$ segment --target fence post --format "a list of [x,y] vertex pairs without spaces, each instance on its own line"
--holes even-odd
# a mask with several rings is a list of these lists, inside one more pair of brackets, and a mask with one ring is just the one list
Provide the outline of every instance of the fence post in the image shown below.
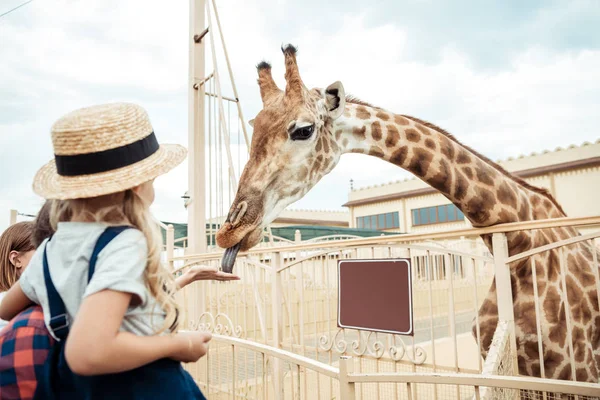
[[17,221],[17,217],[18,213],[17,210],[12,209],[11,208],[10,213],[9,225],[12,225],[16,223]]
[[[283,266],[283,255],[280,251],[273,254],[271,269],[272,317],[273,341],[273,347],[280,349],[281,345],[283,330],[283,319],[282,310],[281,276],[277,271],[280,266]],[[283,363],[279,358],[273,357],[273,374],[274,396],[276,400],[284,399],[284,387],[283,383],[284,378]]]
[[174,228],[172,224],[167,225],[166,234],[166,251],[167,261],[171,272],[174,270],[174,264],[173,260],[174,254]]
[[513,301],[510,269],[506,262],[509,256],[508,251],[507,239],[505,233],[495,233],[492,237],[493,254],[494,262],[496,289],[499,322],[506,321],[508,325],[510,352],[510,357],[512,360],[513,374],[518,376],[518,363],[516,341],[514,317],[514,308]]
[[355,400],[355,383],[350,381],[349,380],[349,374],[354,372],[353,359],[349,356],[341,356],[339,362],[339,382],[340,400]]

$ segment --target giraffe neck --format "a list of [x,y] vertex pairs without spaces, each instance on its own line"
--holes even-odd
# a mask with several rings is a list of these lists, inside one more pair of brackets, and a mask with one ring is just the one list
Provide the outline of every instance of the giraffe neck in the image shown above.
[[344,115],[335,121],[333,128],[334,135],[343,152],[362,153],[380,158],[407,170],[439,191],[459,208],[474,226],[481,227],[504,223],[563,216],[562,210],[541,190],[532,187],[518,179],[510,176],[497,165],[458,142],[444,131],[425,122],[409,117],[397,115],[369,106],[347,103]]

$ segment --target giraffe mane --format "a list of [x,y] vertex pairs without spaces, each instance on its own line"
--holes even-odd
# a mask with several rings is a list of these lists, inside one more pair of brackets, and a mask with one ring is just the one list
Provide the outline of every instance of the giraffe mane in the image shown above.
[[542,195],[549,199],[565,217],[566,215],[562,207],[547,189],[534,186],[522,179],[509,172],[497,163],[462,143],[450,133],[443,129],[429,122],[407,115],[402,115],[402,116],[435,130],[443,134],[453,141],[466,149],[487,163],[495,168],[507,177],[511,179],[520,185],[534,192]]
[[364,101],[363,101],[352,95],[346,95],[346,102],[348,103],[366,106],[369,107],[376,109],[380,109],[382,108],[373,105]]

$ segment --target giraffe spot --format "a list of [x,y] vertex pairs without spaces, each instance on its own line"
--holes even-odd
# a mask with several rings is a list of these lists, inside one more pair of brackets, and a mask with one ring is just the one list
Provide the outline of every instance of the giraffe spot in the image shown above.
[[382,120],[383,121],[388,121],[390,117],[389,116],[387,113],[380,111],[378,113],[377,111],[376,117]]
[[485,300],[480,308],[480,313],[486,315],[496,315],[498,312],[497,304],[488,299],[485,299]]
[[[532,301],[526,303],[520,304],[518,307],[517,317],[518,325],[522,332],[527,335],[537,335],[537,328],[535,318],[531,316],[535,316],[535,303]],[[532,288],[528,292],[533,293]]]
[[525,351],[525,353],[529,359],[538,359],[539,357],[539,353],[538,342],[534,341],[527,341],[522,345]]
[[394,122],[399,125],[408,125],[410,124],[409,120],[403,117],[398,115],[394,115]]
[[572,331],[573,348],[574,352],[574,358],[576,362],[580,363],[585,360],[586,352],[587,341],[585,333],[583,329],[578,326],[575,326]]
[[[532,241],[530,235],[526,232],[517,232],[509,234],[509,255],[515,255],[523,252],[532,248]],[[527,262],[526,269],[530,275],[531,272],[530,269]]]
[[415,148],[413,151],[413,156],[408,167],[408,169],[416,175],[420,177],[424,177],[426,175],[432,160],[434,156],[430,152],[420,148]]
[[554,282],[558,280],[559,275],[560,271],[560,267],[557,252],[554,250],[549,253],[547,263],[547,274],[549,282]]
[[301,167],[299,171],[298,172],[298,178],[301,182],[302,181],[306,178],[308,174],[308,170],[307,167]]
[[431,133],[429,129],[424,126],[420,124],[416,124],[416,126],[415,127],[423,134],[428,136],[432,134]]
[[540,364],[539,362],[535,362],[531,364],[531,376],[536,377],[541,377],[541,371]]
[[539,195],[536,194],[531,197],[531,202],[533,206],[536,206],[540,204],[541,200]]
[[488,221],[490,217],[490,210],[494,207],[495,198],[493,194],[490,190],[483,188],[479,187],[475,187],[475,195],[467,204],[467,208],[470,219],[475,223],[481,225]]
[[451,186],[451,170],[448,162],[441,158],[440,163],[440,167],[439,171],[436,175],[429,179],[428,183],[434,188],[445,194],[449,194]]
[[518,208],[517,207],[517,198],[512,188],[506,182],[502,182],[499,187],[497,191],[498,200],[502,203],[514,209]]
[[559,310],[562,302],[561,297],[558,291],[555,286],[549,286],[547,291],[545,300],[543,305],[547,320],[551,324],[557,324],[561,322],[558,318],[559,314]]
[[552,202],[548,199],[546,199],[548,198],[544,199],[543,203],[545,208],[549,209],[553,208]]
[[476,173],[477,179],[482,183],[490,186],[494,185],[494,183],[493,179],[489,176],[490,169],[489,167],[481,162],[477,161]]
[[371,127],[371,131],[372,137],[375,141],[379,141],[382,137],[382,128],[380,123],[376,121],[372,123]]
[[455,150],[454,145],[450,140],[446,139],[445,138],[440,145],[440,150],[443,155],[450,161],[454,161]]
[[527,369],[527,360],[522,355],[518,355],[518,365],[519,373],[522,375],[528,375],[529,371]]
[[323,155],[321,154],[319,154],[316,159],[317,162],[320,163],[323,161]]
[[[549,339],[553,342],[558,344],[561,348],[565,346],[566,338],[566,330],[564,324],[558,324],[551,326],[549,329]],[[562,307],[560,308],[564,310],[564,307],[560,306]]]
[[329,144],[329,140],[325,138],[323,138],[323,147],[324,151],[326,154],[329,153],[329,148],[330,150]]
[[396,165],[401,166],[404,162],[405,161],[407,156],[408,150],[407,146],[401,146],[400,148],[395,151],[394,152],[390,158],[390,162]]
[[521,200],[521,204],[519,209],[518,214],[520,221],[525,221],[530,219],[529,214],[530,208],[527,202]]
[[347,148],[349,143],[349,140],[346,138],[345,137],[342,141],[342,146],[345,148]]
[[391,125],[387,125],[387,134],[385,143],[386,147],[395,147],[397,143],[400,139],[400,135],[398,130],[395,126]]
[[471,167],[466,167],[462,168],[462,170],[465,174],[469,180],[472,180],[474,176],[474,175],[473,171]]
[[545,373],[547,378],[555,378],[557,368],[562,364],[564,359],[563,355],[554,351],[550,350],[545,351],[544,361]]
[[585,382],[589,381],[589,376],[587,370],[584,368],[580,368],[576,370],[576,380],[580,382]]
[[567,380],[571,379],[572,375],[572,371],[571,366],[570,364],[566,364],[562,370],[559,374],[557,378],[557,379],[562,380]]
[[432,139],[428,138],[425,141],[425,143],[426,147],[431,148],[429,149],[435,150],[436,146],[435,142]]
[[420,139],[420,135],[416,130],[412,129],[408,129],[405,131],[406,139],[409,141],[414,142],[418,142]]
[[341,129],[337,129],[339,130],[336,130],[335,135],[336,140],[339,140],[342,134],[342,130]]
[[319,138],[317,141],[315,149],[317,153],[321,152],[323,144],[323,139],[324,138],[320,137]]
[[471,158],[467,152],[465,150],[461,149],[460,151],[459,149],[458,155],[456,161],[459,164],[467,164],[471,162]]
[[290,197],[293,197],[297,195],[301,190],[301,188],[295,188],[292,192],[291,190]]
[[356,110],[356,117],[359,119],[364,119],[362,120],[369,119],[371,116],[371,114],[367,108],[363,106],[358,106]]
[[571,275],[566,276],[566,288],[567,298],[571,306],[578,304],[583,297],[583,293],[579,285],[575,281]]
[[456,179],[454,197],[456,201],[462,201],[466,196],[469,185],[469,181],[460,173],[456,172]]
[[384,154],[383,150],[380,147],[376,146],[371,146],[371,147],[368,152],[369,155],[374,156],[379,158],[383,158]]
[[357,140],[364,140],[366,137],[366,126],[363,126],[359,128],[358,127],[354,127],[352,131],[353,134]]

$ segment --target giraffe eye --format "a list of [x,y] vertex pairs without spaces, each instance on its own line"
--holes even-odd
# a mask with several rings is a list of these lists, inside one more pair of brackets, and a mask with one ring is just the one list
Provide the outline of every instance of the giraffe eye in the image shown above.
[[295,141],[296,140],[306,140],[308,139],[313,135],[315,124],[297,129],[290,134],[291,139]]

